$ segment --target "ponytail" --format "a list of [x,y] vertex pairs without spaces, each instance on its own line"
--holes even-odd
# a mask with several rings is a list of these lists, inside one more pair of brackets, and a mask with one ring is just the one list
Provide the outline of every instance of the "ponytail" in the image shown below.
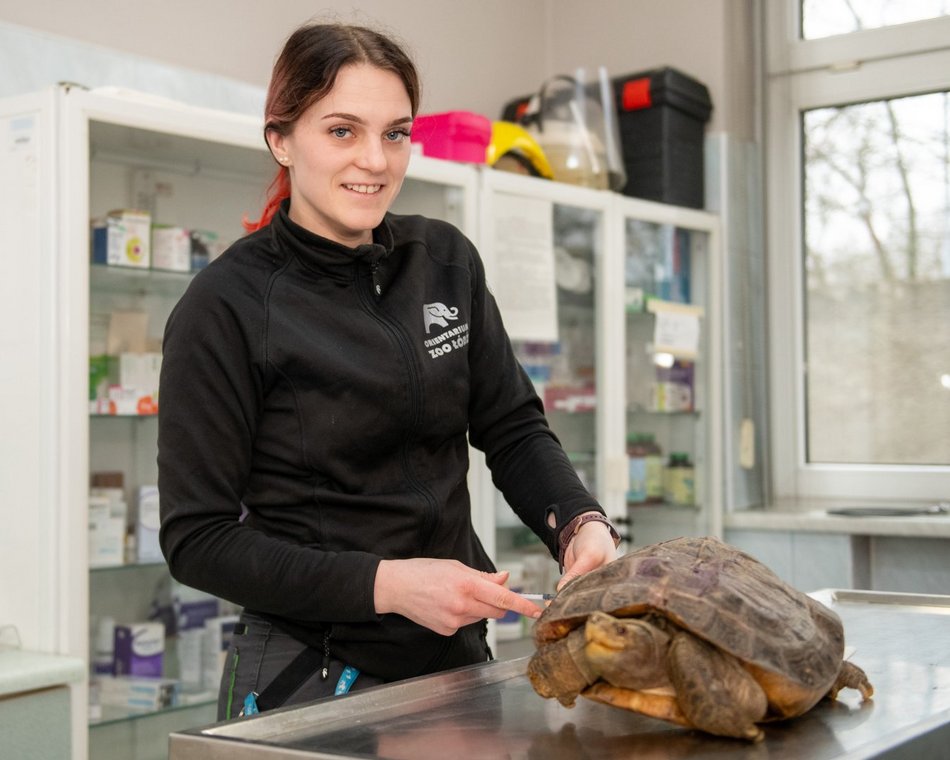
[[291,189],[289,175],[289,170],[285,167],[281,166],[267,190],[266,201],[260,219],[254,222],[245,214],[242,220],[243,227],[249,233],[254,232],[268,225],[273,218],[283,200],[290,197]]

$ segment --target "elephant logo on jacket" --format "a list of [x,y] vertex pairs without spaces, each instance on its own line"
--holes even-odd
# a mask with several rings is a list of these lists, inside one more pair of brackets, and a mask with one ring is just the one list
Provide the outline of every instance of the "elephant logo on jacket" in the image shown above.
[[439,302],[423,305],[425,331],[428,335],[433,324],[443,327],[448,327],[448,320],[454,321],[458,319],[458,308],[454,307],[450,308]]

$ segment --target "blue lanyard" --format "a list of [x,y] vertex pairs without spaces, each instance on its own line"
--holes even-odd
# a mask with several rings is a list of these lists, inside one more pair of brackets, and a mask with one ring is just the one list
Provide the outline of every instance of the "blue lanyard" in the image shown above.
[[336,696],[346,694],[350,689],[360,672],[359,670],[351,666],[347,665],[343,670],[341,675],[336,685],[334,695]]
[[[343,670],[335,688],[334,696],[344,695],[349,692],[352,685],[358,676],[360,672],[357,668],[347,665]],[[243,709],[240,714],[242,716],[251,716],[259,712],[256,700],[258,694],[252,691],[245,697]]]

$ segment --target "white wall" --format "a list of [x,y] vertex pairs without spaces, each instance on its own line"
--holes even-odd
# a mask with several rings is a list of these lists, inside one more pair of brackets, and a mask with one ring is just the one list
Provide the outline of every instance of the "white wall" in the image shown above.
[[480,0],[476,3],[435,0],[366,0],[360,3],[323,6],[304,0],[161,0],[81,0],[32,0],[22,3],[5,0],[0,5],[0,21],[29,28],[201,72],[209,73],[266,88],[274,59],[287,36],[295,27],[311,18],[363,23],[389,31],[408,45],[423,77],[423,110],[430,111],[465,109],[496,117],[506,97],[535,90],[544,77],[543,26],[545,0]]
[[[403,40],[412,51],[424,77],[424,111],[472,110],[497,119],[505,101],[536,90],[546,77],[582,66],[605,65],[612,76],[670,65],[707,84],[715,105],[709,129],[751,137],[750,9],[753,0],[551,0],[480,0],[476,3],[459,0],[365,0],[361,3],[320,7],[304,0],[279,0],[270,4],[255,0],[82,0],[32,0],[23,3],[6,0],[0,5],[0,21],[263,88],[267,85],[272,63],[286,36],[299,24],[312,17],[361,22],[382,27]],[[56,72],[60,79],[71,79],[67,70]],[[43,61],[23,61],[27,68]]]
[[753,80],[752,51],[752,3],[748,0],[588,0],[582,3],[571,0],[548,0],[549,22],[547,45],[551,69],[562,71],[581,66],[605,65],[612,77],[670,65],[709,87],[714,107],[709,126],[711,132],[727,132],[746,139],[752,137]]

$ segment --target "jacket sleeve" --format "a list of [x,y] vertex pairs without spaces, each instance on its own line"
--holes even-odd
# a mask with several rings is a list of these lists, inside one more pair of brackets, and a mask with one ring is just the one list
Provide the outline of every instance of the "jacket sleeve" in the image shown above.
[[[582,511],[604,511],[582,484],[574,468],[544,416],[543,406],[530,380],[515,357],[496,302],[486,284],[483,264],[476,250],[470,245],[473,282],[472,323],[469,353],[471,378],[470,417],[470,442],[484,452],[494,483],[521,520],[545,543],[554,557],[558,557],[557,532],[571,519]],[[547,523],[548,512],[554,512],[556,524],[553,530]]]
[[301,621],[364,622],[378,619],[374,611],[373,588],[379,558],[362,552],[332,553],[296,545],[242,524],[242,499],[251,469],[255,432],[265,393],[266,363],[263,357],[263,286],[250,288],[245,278],[235,277],[216,282],[223,268],[212,267],[198,275],[171,315],[165,329],[159,401],[158,467],[161,517],[160,542],[172,575],[179,581],[253,610]]

